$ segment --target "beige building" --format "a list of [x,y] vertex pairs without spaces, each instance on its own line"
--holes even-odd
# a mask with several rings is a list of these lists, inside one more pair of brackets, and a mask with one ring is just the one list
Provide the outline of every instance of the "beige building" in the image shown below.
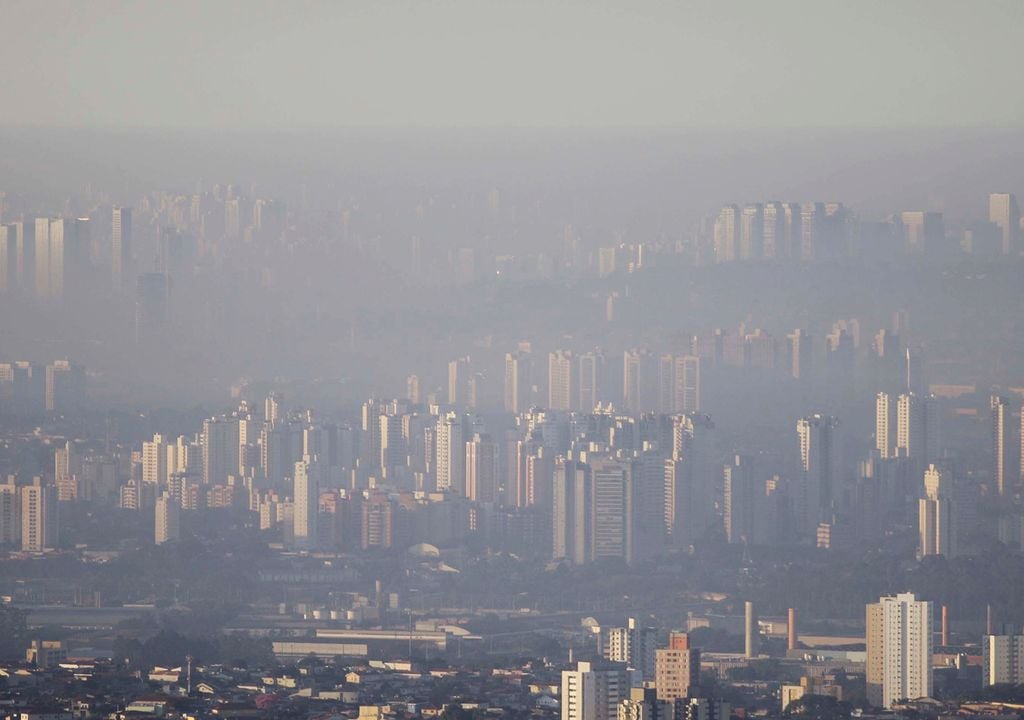
[[678,699],[686,698],[699,683],[700,671],[700,649],[690,647],[688,636],[684,633],[672,632],[669,637],[669,644],[667,648],[658,648],[655,653],[655,684],[658,699],[673,702]]

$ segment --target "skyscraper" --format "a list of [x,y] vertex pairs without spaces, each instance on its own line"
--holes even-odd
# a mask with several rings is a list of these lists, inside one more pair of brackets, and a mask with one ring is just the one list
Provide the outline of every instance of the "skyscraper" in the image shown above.
[[511,353],[507,353],[505,358],[504,407],[507,412],[516,413],[523,412],[530,408],[532,392],[532,362],[530,353],[520,350]]
[[473,438],[466,442],[465,470],[466,478],[466,484],[465,495],[469,500],[484,503],[491,503],[497,501],[498,481],[498,446],[487,433],[474,433]]
[[222,416],[205,420],[203,424],[202,443],[203,471],[203,483],[208,485],[213,484],[226,484],[229,476],[237,476],[239,472],[239,433],[238,418]]
[[113,287],[117,290],[124,288],[132,276],[132,212],[130,208],[114,207],[112,211],[112,236],[111,250]]
[[754,541],[754,527],[757,516],[757,495],[750,458],[737,454],[731,463],[724,466],[723,471],[724,486],[723,495],[723,516],[726,538],[729,543],[750,543]]
[[572,410],[572,374],[573,360],[572,355],[569,351],[557,350],[549,354],[548,363],[548,408],[554,410]]
[[293,480],[294,494],[294,539],[295,547],[301,549],[313,549],[317,542],[317,523],[319,507],[319,469],[315,458],[307,455],[302,460],[295,463]]
[[741,216],[738,260],[752,260],[761,258],[764,226],[764,207],[760,204],[751,204],[744,207]]
[[1020,212],[1015,195],[1008,193],[994,193],[989,195],[989,220],[998,226],[1001,234],[1002,246],[1002,251],[1004,255],[1015,254],[1019,251]]
[[552,526],[553,532],[552,557],[556,560],[563,560],[579,565],[589,562],[591,558],[592,517],[590,512],[591,496],[589,465],[560,456],[555,461],[552,486]]
[[800,458],[800,472],[798,476],[793,499],[798,531],[813,536],[819,523],[829,517],[838,493],[839,469],[837,440],[835,436],[838,423],[834,417],[817,414],[799,420],[797,424]]
[[789,348],[788,358],[790,375],[796,379],[806,378],[811,372],[812,345],[810,336],[804,331],[798,328],[787,336]]
[[58,502],[55,487],[43,484],[42,479],[37,477],[32,484],[21,488],[21,535],[22,551],[39,552],[57,547],[59,534],[58,519]]
[[470,359],[467,355],[448,362],[448,384],[447,401],[449,405],[465,404],[466,400],[466,393],[469,377],[471,373],[470,367]]
[[50,249],[49,235],[50,231],[50,220],[46,218],[36,218],[34,236],[34,286],[36,299],[45,300],[49,298],[50,269],[50,263],[49,259]]
[[436,486],[439,491],[450,490],[464,496],[466,489],[465,485],[466,477],[465,463],[466,457],[466,443],[464,418],[455,412],[448,412],[437,420],[435,435],[436,449],[435,459],[436,467]]
[[866,676],[868,701],[871,705],[888,709],[901,699],[913,700],[932,696],[933,607],[931,602],[918,600],[913,593],[902,593],[895,596],[885,597],[866,606],[867,649]]
[[919,534],[918,557],[933,555],[943,555],[949,558],[956,554],[956,524],[951,471],[947,468],[940,468],[931,463],[924,473],[924,496],[919,499]]
[[602,385],[604,377],[604,356],[598,351],[582,354],[578,359],[579,365],[579,399],[577,409],[586,413],[592,412],[598,403],[605,399],[602,395]]
[[701,390],[700,357],[693,355],[688,355],[675,358],[675,404],[674,413],[698,413],[701,409]]
[[732,262],[736,260],[739,241],[740,219],[740,211],[738,205],[724,205],[714,223],[714,254],[716,263]]
[[875,446],[880,458],[885,459],[892,457],[894,453],[894,439],[892,435],[892,420],[893,416],[889,393],[879,392],[876,396]]
[[993,484],[998,495],[1003,496],[1012,491],[1012,484],[1015,480],[1011,470],[1013,442],[1010,428],[1011,412],[1008,400],[1004,397],[993,394],[990,398],[990,450],[992,461],[992,468]]

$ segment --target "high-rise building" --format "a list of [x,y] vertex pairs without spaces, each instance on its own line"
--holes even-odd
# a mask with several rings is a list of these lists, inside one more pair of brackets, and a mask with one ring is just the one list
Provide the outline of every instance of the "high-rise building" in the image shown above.
[[464,356],[448,362],[448,371],[447,402],[453,406],[466,403],[466,395],[469,378],[471,374],[471,362],[469,356]]
[[788,347],[789,371],[791,376],[796,379],[807,378],[811,371],[812,349],[812,342],[810,336],[804,331],[799,328],[787,335]]
[[635,617],[628,617],[626,627],[609,628],[602,635],[602,654],[606,660],[623,663],[640,673],[644,680],[653,680],[655,676],[655,654],[657,639],[657,628],[645,626]]
[[14,226],[5,224],[0,226],[0,295],[5,295],[14,292],[16,279],[15,271],[16,267],[15,259],[16,255]]
[[36,477],[31,485],[21,487],[21,542],[23,551],[36,552],[52,549],[57,546],[59,534],[58,517],[58,503],[55,486],[43,485],[41,478]]
[[794,512],[798,531],[813,537],[819,523],[830,518],[834,504],[838,497],[840,475],[836,432],[839,422],[833,417],[816,414],[797,421],[800,458],[800,468],[793,494]]
[[750,659],[758,656],[760,649],[760,636],[759,621],[754,604],[750,601],[746,601],[744,606],[745,610],[744,623],[744,637],[745,647],[744,654],[746,658]]
[[588,662],[578,662],[575,670],[562,670],[560,699],[561,709],[561,720],[617,720],[619,702],[628,697],[629,685],[628,679],[624,666],[612,664],[604,666]]
[[930,464],[924,474],[924,496],[919,499],[919,534],[918,557],[933,555],[955,556],[957,549],[956,523],[951,472],[946,468]]
[[826,238],[825,232],[827,212],[824,202],[809,202],[801,204],[801,231],[799,251],[799,259],[805,262],[812,261],[824,254],[822,245]]
[[50,247],[49,237],[50,229],[50,220],[46,218],[36,218],[34,226],[34,253],[33,264],[35,297],[40,300],[47,300],[50,295],[49,285],[50,281],[50,263],[49,259]]
[[945,229],[942,214],[935,212],[908,211],[900,214],[900,223],[903,233],[904,246],[909,252],[916,253],[934,250],[941,247],[945,239]]
[[227,484],[229,476],[239,476],[239,426],[237,417],[222,416],[205,420],[203,424],[202,441],[203,473],[203,483],[207,485],[217,484],[222,485]]
[[628,564],[633,562],[633,481],[630,464],[613,459],[599,458],[591,462],[591,516],[592,559],[615,558],[623,560]]
[[168,492],[164,492],[157,499],[155,505],[155,544],[162,544],[180,540],[180,517],[181,503]]
[[312,549],[316,547],[317,539],[317,523],[319,508],[319,468],[316,458],[307,455],[302,460],[295,463],[293,476],[294,490],[294,545],[300,549]]
[[1024,684],[1024,635],[1014,634],[1012,635],[985,635],[983,639],[983,686],[1002,685],[1019,685]]
[[738,260],[750,260],[759,259],[762,254],[762,249],[764,226],[764,206],[760,204],[750,204],[743,208],[740,220],[740,236]]
[[688,355],[675,358],[675,402],[674,413],[699,413],[701,409],[701,392],[700,357],[693,355]]
[[913,593],[902,593],[895,596],[881,597],[878,603],[867,604],[866,611],[867,645],[866,678],[868,702],[873,706],[889,709],[901,699],[914,700],[932,696],[933,607],[931,601],[918,601]]
[[168,478],[168,448],[162,435],[156,433],[151,441],[144,441],[142,445],[142,481],[147,484],[160,487],[166,486]]
[[132,212],[130,208],[114,207],[112,211],[112,230],[111,257],[112,281],[115,289],[125,288],[133,275],[132,266]]
[[1002,253],[1006,255],[1015,254],[1019,251],[1020,217],[1020,212],[1015,195],[1010,193],[994,193],[989,195],[989,220],[998,226],[1001,234],[1002,246]]
[[531,404],[532,392],[532,361],[530,353],[520,350],[511,353],[507,353],[505,359],[504,398],[504,407],[507,412],[518,413],[528,410]]
[[436,471],[435,469],[436,486],[439,491],[449,490],[464,496],[466,492],[466,471],[465,467],[466,453],[466,434],[465,419],[456,412],[448,412],[437,420],[435,435],[436,450],[435,455]]
[[589,511],[591,502],[589,465],[560,456],[555,461],[552,488],[552,527],[553,531],[552,556],[554,560],[564,560],[580,566],[591,560],[591,515]]
[[563,350],[557,350],[549,354],[548,363],[548,408],[554,410],[562,410],[567,411],[572,409],[572,372],[573,360],[571,352]]
[[16,484],[14,475],[8,475],[4,482],[0,483],[0,545],[12,548],[17,546],[21,540],[19,490]]
[[1011,411],[1008,400],[1004,397],[993,394],[990,399],[990,450],[992,461],[993,486],[1000,497],[1006,495],[1012,491],[1012,484],[1015,480],[1012,465],[1013,440],[1010,426],[1011,420]]
[[724,466],[723,473],[724,484],[723,497],[723,516],[725,533],[728,543],[753,543],[755,536],[755,524],[757,516],[757,490],[752,470],[750,458],[737,454],[732,462]]
[[586,413],[592,412],[597,405],[605,399],[602,392],[602,385],[604,380],[605,362],[603,354],[599,351],[582,354],[578,359],[579,366],[578,375],[579,400],[576,409]]
[[740,224],[740,208],[736,205],[724,205],[714,223],[714,254],[716,263],[732,262],[738,258]]
[[629,691],[629,697],[620,702],[618,710],[618,720],[674,720],[676,716],[674,703],[658,699],[656,689],[652,687],[632,687]]
[[895,452],[895,446],[892,428],[893,411],[889,393],[879,392],[876,396],[875,446],[880,458],[885,459],[892,457]]
[[623,409],[633,414],[652,409],[648,389],[652,386],[651,356],[646,350],[638,349],[632,349],[624,352],[623,363]]
[[687,634],[679,632],[673,632],[669,634],[668,648],[658,648],[655,653],[655,684],[658,699],[671,702],[689,697],[698,686],[700,675],[700,649],[691,647]]
[[469,500],[484,503],[491,503],[497,501],[498,485],[498,446],[487,433],[474,433],[473,438],[466,442],[466,457],[465,461],[466,481],[466,488],[465,495]]

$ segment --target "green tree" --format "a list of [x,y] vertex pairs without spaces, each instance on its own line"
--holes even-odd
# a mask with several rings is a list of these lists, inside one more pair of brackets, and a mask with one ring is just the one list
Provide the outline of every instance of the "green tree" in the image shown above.
[[24,610],[6,605],[0,605],[0,658],[9,659],[23,659],[28,643],[27,617]]

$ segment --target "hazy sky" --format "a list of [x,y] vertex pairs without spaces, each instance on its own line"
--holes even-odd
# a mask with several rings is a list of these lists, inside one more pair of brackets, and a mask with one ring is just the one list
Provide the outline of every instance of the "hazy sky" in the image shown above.
[[1024,1],[879,1],[621,2],[494,2],[487,0],[432,2],[297,2],[231,1],[137,2],[69,0],[0,0],[0,123],[17,125],[248,126],[572,126],[795,127],[1020,126],[1024,121],[1024,93],[1019,72],[1024,68]]

